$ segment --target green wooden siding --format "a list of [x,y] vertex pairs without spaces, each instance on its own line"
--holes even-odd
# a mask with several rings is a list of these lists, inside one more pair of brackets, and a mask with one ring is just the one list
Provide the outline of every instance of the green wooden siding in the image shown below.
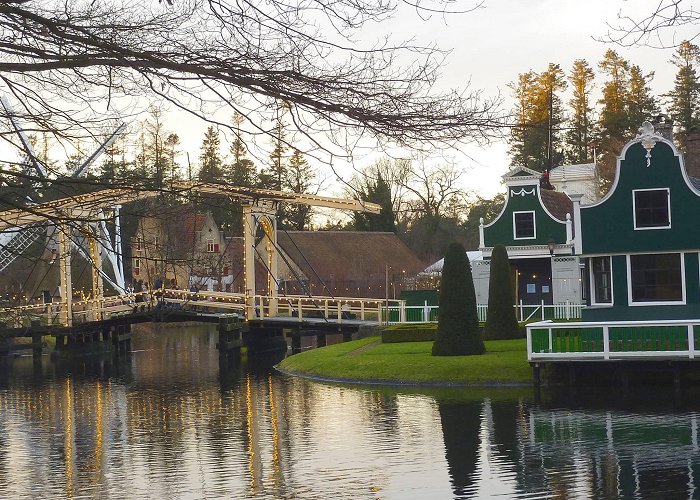
[[612,321],[643,320],[682,319],[693,319],[700,318],[700,264],[697,252],[689,252],[684,255],[686,299],[686,305],[661,305],[629,306],[628,301],[627,267],[625,255],[613,256],[612,261],[613,294],[614,302],[612,307],[599,306],[585,307],[582,312],[582,320],[587,321]]
[[[628,302],[627,264],[626,255],[614,255],[612,261],[614,307],[595,306],[583,309],[582,316],[585,321],[641,320],[664,319],[685,319],[700,318],[700,268],[697,251],[700,247],[700,233],[697,222],[697,215],[700,211],[700,197],[685,181],[679,157],[675,156],[672,147],[662,142],[657,142],[651,151],[651,165],[647,166],[646,151],[640,143],[630,145],[621,161],[616,186],[604,201],[598,205],[581,208],[582,243],[583,255],[637,254],[667,252],[684,252],[686,305],[664,305],[630,306]],[[670,210],[671,228],[634,230],[633,190],[670,188]]]
[[[646,167],[646,151],[639,143],[629,147],[624,158],[621,162],[618,182],[614,192],[602,204],[581,208],[581,217],[583,254],[641,253],[679,250],[700,249],[700,231],[698,227],[697,218],[700,211],[700,198],[687,184],[682,175],[679,158],[674,155],[671,147],[665,143],[657,142],[651,152],[651,165]],[[633,198],[633,190],[640,189],[666,188],[670,188],[671,215],[671,229],[661,229],[634,230]]]
[[[500,244],[509,246],[546,245],[550,239],[559,244],[566,244],[566,224],[550,217],[541,205],[538,193],[539,188],[537,184],[525,186],[508,186],[508,200],[505,208],[496,221],[491,225],[484,227],[484,240],[485,246],[490,247]],[[515,239],[513,227],[513,213],[521,211],[534,211],[535,217],[536,239]],[[534,194],[512,195],[511,192],[519,193],[521,190],[528,191],[534,190]]]

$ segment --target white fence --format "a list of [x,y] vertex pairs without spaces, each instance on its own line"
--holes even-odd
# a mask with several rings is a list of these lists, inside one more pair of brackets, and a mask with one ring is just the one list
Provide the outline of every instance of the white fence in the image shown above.
[[[544,320],[574,320],[581,319],[581,311],[584,305],[569,302],[558,304],[525,304],[521,302],[514,306],[517,321]],[[439,311],[439,306],[428,305],[426,300],[423,306],[410,306],[398,305],[389,307],[389,324],[410,323],[437,322]],[[488,304],[477,304],[477,312],[479,321],[486,321]]]

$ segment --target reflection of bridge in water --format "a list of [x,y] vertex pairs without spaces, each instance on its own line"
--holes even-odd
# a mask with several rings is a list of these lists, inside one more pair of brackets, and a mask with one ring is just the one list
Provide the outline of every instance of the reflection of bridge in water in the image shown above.
[[[139,191],[125,188],[95,191],[21,209],[0,212],[0,232],[21,231],[33,225],[48,222],[56,227],[57,250],[52,254],[59,267],[61,298],[55,303],[17,305],[0,309],[0,353],[13,349],[7,339],[18,337],[31,337],[34,353],[41,353],[41,335],[56,336],[58,350],[76,347],[113,345],[119,349],[129,349],[131,324],[145,322],[175,322],[194,321],[219,323],[221,350],[238,350],[242,345],[265,348],[281,338],[283,329],[292,329],[293,347],[299,347],[301,335],[315,335],[324,343],[326,333],[341,333],[346,338],[363,326],[377,324],[387,319],[390,305],[395,310],[398,302],[378,299],[304,295],[288,295],[280,292],[277,264],[278,253],[276,216],[280,203],[290,203],[378,213],[379,205],[359,201],[204,183],[177,182],[172,185],[176,195],[194,193],[239,199],[243,207],[244,249],[243,270],[245,293],[188,291],[171,289],[151,290],[134,294],[122,290],[118,295],[106,296],[103,281],[112,282],[103,270],[103,256],[107,255],[110,261],[121,261],[120,239],[109,241],[99,228],[106,226],[105,209],[131,202],[161,195],[161,191]],[[71,258],[77,238],[84,240],[86,249],[80,252],[88,259],[92,274],[90,295],[75,301],[72,284]],[[255,263],[258,243],[264,238],[267,255],[261,255],[267,274],[267,294],[256,294]]]

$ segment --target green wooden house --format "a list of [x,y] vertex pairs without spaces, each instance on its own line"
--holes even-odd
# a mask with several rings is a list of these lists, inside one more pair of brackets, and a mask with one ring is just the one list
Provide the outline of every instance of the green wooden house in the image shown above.
[[572,199],[580,201],[581,195],[568,196],[564,193],[540,187],[540,173],[523,167],[517,167],[503,176],[507,191],[506,202],[500,214],[492,221],[486,224],[480,220],[480,249],[483,253],[484,261],[473,266],[473,273],[478,297],[488,297],[488,268],[493,246],[500,244],[506,246],[511,264],[516,295],[516,303],[531,304],[550,304],[581,303],[579,260],[574,253],[574,226],[571,215],[574,207]]
[[700,252],[700,178],[689,175],[682,156],[671,141],[656,131],[648,121],[640,129],[640,134],[626,145],[618,159],[615,180],[608,194],[596,203],[584,206],[574,203],[575,249],[584,264],[586,300],[581,322],[560,323],[544,321],[527,325],[528,358],[537,372],[540,362],[600,361],[628,361],[663,362],[655,367],[673,369],[675,385],[680,385],[682,365],[667,362],[700,360]]
[[578,207],[581,237],[576,243],[585,265],[587,288],[587,306],[582,313],[584,321],[637,320],[662,320],[700,318],[700,179],[688,176],[683,159],[673,143],[656,132],[650,123],[645,122],[636,138],[625,146],[618,161],[614,183],[606,196],[595,204]]

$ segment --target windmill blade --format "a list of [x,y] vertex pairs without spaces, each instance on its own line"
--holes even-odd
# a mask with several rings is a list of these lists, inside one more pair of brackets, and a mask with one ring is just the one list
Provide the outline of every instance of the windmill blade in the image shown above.
[[71,177],[75,178],[81,175],[84,170],[98,158],[107,148],[111,146],[118,136],[123,132],[126,127],[126,123],[121,123],[117,129],[77,168],[72,172]]
[[20,255],[24,252],[36,241],[43,235],[46,229],[44,224],[37,224],[22,228],[16,232],[8,231],[4,233],[0,234],[0,272],[5,269]]
[[38,161],[28,138],[24,131],[18,124],[15,117],[16,115],[12,107],[4,96],[0,96],[0,104],[4,109],[11,123],[19,138],[25,152],[28,156],[30,161],[37,172],[38,176],[43,179],[47,179],[47,172],[43,165]]

